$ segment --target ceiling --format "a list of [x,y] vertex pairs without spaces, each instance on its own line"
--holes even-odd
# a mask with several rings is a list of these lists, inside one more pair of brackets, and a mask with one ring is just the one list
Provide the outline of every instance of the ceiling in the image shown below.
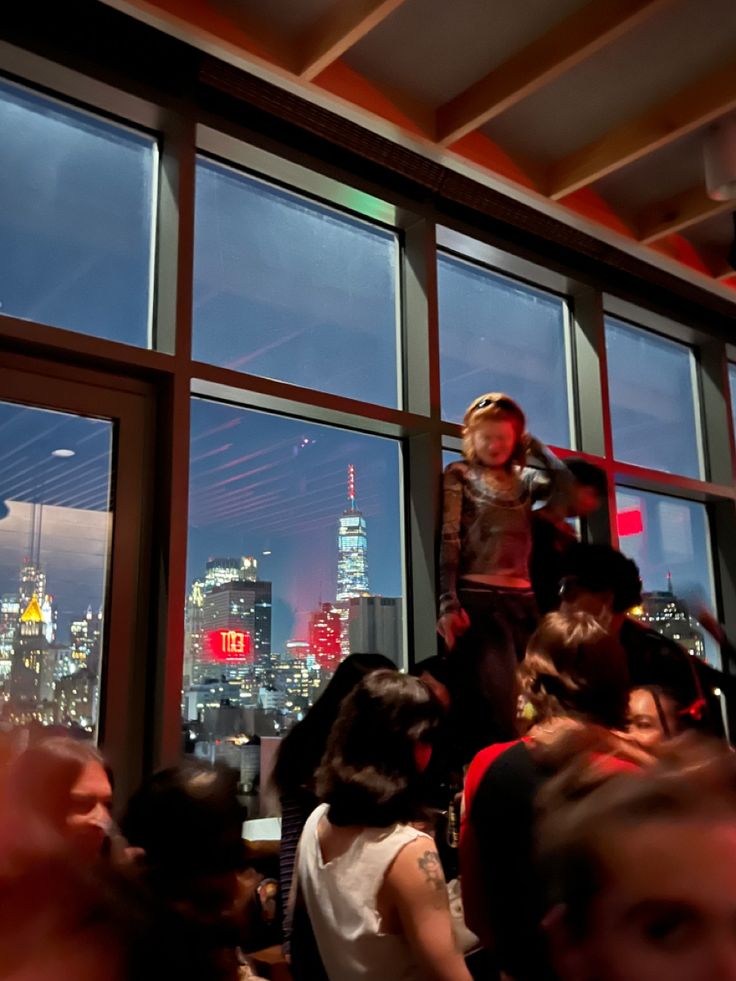
[[732,216],[736,203],[710,201],[704,188],[703,139],[716,120],[736,111],[736,2],[729,0],[445,0],[105,0],[111,5],[308,99],[359,120],[363,125],[454,167],[647,260],[736,299],[736,275],[726,260],[734,235]]

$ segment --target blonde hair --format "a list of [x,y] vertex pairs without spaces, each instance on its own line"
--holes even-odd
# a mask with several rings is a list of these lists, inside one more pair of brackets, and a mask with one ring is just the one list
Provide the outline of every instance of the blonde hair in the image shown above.
[[526,429],[526,419],[523,411],[515,401],[503,393],[487,393],[477,397],[466,410],[463,421],[463,454],[468,463],[477,464],[478,460],[473,441],[473,436],[479,424],[488,421],[510,422],[516,431],[516,442],[508,463],[509,467],[516,465],[523,467],[526,462],[526,454],[524,440]]

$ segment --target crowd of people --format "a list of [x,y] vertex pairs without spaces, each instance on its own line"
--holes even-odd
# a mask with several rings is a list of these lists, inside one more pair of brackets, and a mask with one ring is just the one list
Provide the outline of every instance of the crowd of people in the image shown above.
[[[255,976],[248,953],[264,935],[283,946],[283,967],[295,981],[655,981],[736,981],[736,761],[712,714],[694,657],[626,615],[642,598],[636,565],[610,546],[580,543],[569,519],[587,519],[608,501],[606,474],[585,460],[561,461],[527,432],[523,412],[509,397],[492,393],[476,398],[465,415],[463,460],[449,465],[444,474],[438,648],[406,674],[380,654],[352,654],[341,663],[316,703],[283,740],[271,779],[281,803],[282,832],[277,869],[279,905],[261,898],[262,878],[244,840],[236,773],[193,760],[151,776],[112,818],[113,776],[97,749],[63,735],[41,739],[20,754],[7,750],[0,768],[0,977],[23,981],[169,978],[226,981]],[[271,920],[266,933],[253,920]]]

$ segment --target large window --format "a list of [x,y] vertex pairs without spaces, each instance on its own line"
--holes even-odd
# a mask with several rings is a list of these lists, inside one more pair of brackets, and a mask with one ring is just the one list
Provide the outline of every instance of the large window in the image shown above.
[[155,142],[148,137],[73,110],[0,81],[0,313],[140,346],[150,344],[151,318],[153,236],[157,172]]
[[684,345],[619,321],[608,319],[606,323],[606,341],[614,450],[615,457],[624,462],[700,479],[703,472],[693,352]]
[[191,480],[184,692],[184,710],[191,750],[207,756],[216,740],[234,739],[231,751],[237,756],[244,739],[278,737],[300,718],[343,657],[350,652],[379,651],[400,666],[405,665],[399,446],[395,441],[197,399],[192,404]]
[[715,666],[720,667],[720,656],[717,646],[692,616],[700,602],[713,609],[715,602],[708,517],[705,505],[695,502],[627,488],[618,488],[616,493],[618,530],[621,550],[635,560],[640,569],[644,590],[641,618],[650,625],[681,644],[694,655],[706,659]]
[[44,726],[64,726],[82,737],[95,735],[100,705],[100,683],[109,541],[111,528],[110,493],[113,425],[109,422],[0,401],[0,416],[2,485],[0,489],[0,710],[3,721],[30,730]]
[[195,359],[331,393],[389,406],[399,404],[397,339],[398,249],[396,234],[202,159],[197,168],[193,347]]
[[461,423],[467,407],[476,396],[487,391],[503,391],[518,401],[526,413],[530,429],[544,442],[565,447],[572,446],[568,384],[565,304],[559,297],[492,273],[482,267],[441,254],[438,263],[442,414],[446,420]]
[[[705,305],[692,325],[674,323],[595,288],[570,258],[525,248],[523,259],[468,212],[461,229],[448,208],[380,179],[380,168],[351,175],[347,153],[319,162],[323,140],[289,149],[264,129],[251,145],[237,128],[234,98],[212,98],[206,116],[185,93],[176,107],[147,87],[145,96],[38,59],[14,48],[12,72],[48,92],[58,78],[66,103],[13,81],[0,81],[0,676],[0,730],[11,720],[30,732],[53,722],[102,741],[124,793],[153,764],[174,759],[181,750],[236,765],[252,814],[271,812],[257,792],[282,735],[305,713],[347,652],[380,651],[403,668],[436,652],[436,552],[441,464],[458,458],[463,412],[481,392],[503,391],[520,403],[537,438],[599,464],[617,486],[618,541],[641,568],[646,595],[640,616],[715,665],[719,654],[690,615],[696,593],[730,626],[734,559],[727,548],[734,491],[704,477],[717,470],[702,432],[728,425],[724,399],[699,400],[699,346],[707,344],[709,367],[731,349],[709,330]],[[585,531],[598,542],[614,536],[607,509]],[[161,207],[158,201],[158,141],[165,150]],[[158,346],[153,308],[162,312],[161,332],[177,336]],[[736,364],[727,369],[736,414]],[[247,121],[256,131],[266,118],[258,113]]]

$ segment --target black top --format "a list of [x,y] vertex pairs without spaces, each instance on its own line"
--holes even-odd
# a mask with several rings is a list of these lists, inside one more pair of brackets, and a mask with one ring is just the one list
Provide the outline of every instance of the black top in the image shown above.
[[559,593],[561,580],[569,573],[568,562],[569,549],[578,541],[572,528],[564,521],[554,522],[543,517],[536,513],[532,514],[532,549],[529,568],[532,586],[539,611],[541,616],[557,609],[560,601]]
[[518,981],[542,981],[553,976],[547,962],[544,938],[539,924],[544,913],[543,889],[534,867],[534,801],[546,774],[522,742],[505,751],[492,762],[481,779],[471,803],[470,820],[476,832],[480,862],[479,874],[487,900],[488,917],[493,930],[499,967]]

